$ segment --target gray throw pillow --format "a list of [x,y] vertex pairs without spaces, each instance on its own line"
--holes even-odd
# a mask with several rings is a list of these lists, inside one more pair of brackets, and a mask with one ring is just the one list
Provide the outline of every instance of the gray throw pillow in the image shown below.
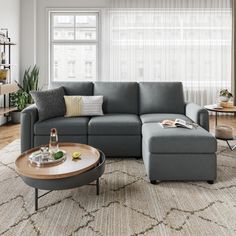
[[43,91],[31,91],[30,93],[32,96],[36,104],[38,111],[39,117],[39,121],[41,121],[60,116],[64,116],[66,111],[65,103],[64,98],[65,93],[63,87],[59,87],[59,88]]

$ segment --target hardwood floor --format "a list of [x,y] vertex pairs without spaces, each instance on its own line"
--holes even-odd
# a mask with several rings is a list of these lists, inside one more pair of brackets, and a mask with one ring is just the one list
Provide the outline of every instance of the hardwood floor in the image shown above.
[[[233,129],[235,137],[236,135],[236,116],[228,115],[224,116],[219,116],[218,119],[218,126],[220,125],[224,125],[231,126]],[[210,132],[214,133],[215,125],[215,116],[210,116]]]
[[18,124],[9,124],[1,126],[0,127],[0,149],[7,145],[16,139],[20,138],[20,125]]
[[[16,139],[20,138],[20,125],[10,124],[6,124],[8,125],[0,126],[0,149],[7,145]],[[230,126],[234,128],[234,134],[236,137],[236,117],[234,116],[219,116],[218,119],[218,125],[226,125]],[[213,132],[214,132],[215,122],[215,118],[216,117],[212,116],[210,118],[210,131]]]

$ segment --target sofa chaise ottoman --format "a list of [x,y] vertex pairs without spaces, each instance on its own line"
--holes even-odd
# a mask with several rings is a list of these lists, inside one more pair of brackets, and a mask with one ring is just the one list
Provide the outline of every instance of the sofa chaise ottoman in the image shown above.
[[[85,117],[55,117],[47,120],[39,121],[37,108],[35,105],[28,107],[22,112],[21,123],[21,152],[34,147],[48,143],[50,130],[52,127],[57,128],[60,142],[78,142],[88,144],[102,150],[106,156],[125,157],[143,157],[148,176],[152,182],[159,180],[201,180],[214,181],[216,178],[216,139],[208,132],[209,128],[209,118],[208,111],[193,103],[185,103],[182,82],[93,82],[84,82],[62,83],[53,83],[51,87],[57,87],[62,86],[66,95],[77,95],[84,96],[103,95],[103,116]],[[175,119],[177,118],[182,119],[197,123],[199,126],[197,129],[189,130],[178,128],[170,130],[162,129],[157,123],[165,119]]]
[[157,123],[145,123],[142,127],[143,140],[142,141],[142,154],[147,174],[152,184],[157,180],[205,180],[211,183],[216,179],[216,156],[215,154],[217,146],[215,138],[208,132],[200,126],[192,130],[184,128],[168,128],[164,129]]

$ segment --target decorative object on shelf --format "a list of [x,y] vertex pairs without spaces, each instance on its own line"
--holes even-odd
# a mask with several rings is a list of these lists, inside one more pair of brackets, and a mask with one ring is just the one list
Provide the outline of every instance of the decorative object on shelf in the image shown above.
[[28,102],[28,95],[24,90],[20,89],[16,92],[11,94],[10,98],[10,102],[11,106],[16,107],[17,107],[17,110],[12,112],[11,111],[11,115],[12,123],[16,123],[14,124],[20,123],[21,110],[22,111],[27,106]]
[[2,65],[6,64],[6,56],[5,52],[1,52],[1,56],[0,60],[1,58],[0,62]]
[[0,69],[0,83],[5,84],[7,83],[8,74],[8,70],[6,69]]
[[40,90],[38,85],[39,79],[39,68],[35,65],[31,71],[31,67],[25,70],[23,78],[23,90],[28,93],[29,97],[27,98],[29,99],[28,102],[29,104],[33,104],[34,102],[32,96],[30,94],[31,91],[38,91]]
[[0,43],[4,43],[5,41],[5,34],[4,33],[0,31]]
[[231,97],[233,97],[232,93],[227,90],[229,89],[221,89],[220,91],[220,95],[219,100],[222,102],[228,102],[229,101]]
[[10,41],[10,39],[8,35],[8,28],[1,28],[0,31],[0,43],[9,43]]
[[0,43],[4,43],[2,44],[7,43],[11,42],[10,41],[10,38],[8,36],[8,29],[6,28],[1,28],[0,31]]

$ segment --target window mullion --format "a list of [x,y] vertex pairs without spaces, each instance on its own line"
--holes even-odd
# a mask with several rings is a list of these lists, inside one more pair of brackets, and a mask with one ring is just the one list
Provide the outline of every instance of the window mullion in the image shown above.
[[74,40],[76,40],[76,14],[74,14]]
[[92,44],[96,44],[98,43],[97,39],[96,41],[84,41],[80,40],[82,41],[67,40],[63,41],[62,40],[58,41],[60,40],[56,41],[58,40],[52,40],[51,43],[54,44],[71,44],[71,45],[75,44],[88,45]]

